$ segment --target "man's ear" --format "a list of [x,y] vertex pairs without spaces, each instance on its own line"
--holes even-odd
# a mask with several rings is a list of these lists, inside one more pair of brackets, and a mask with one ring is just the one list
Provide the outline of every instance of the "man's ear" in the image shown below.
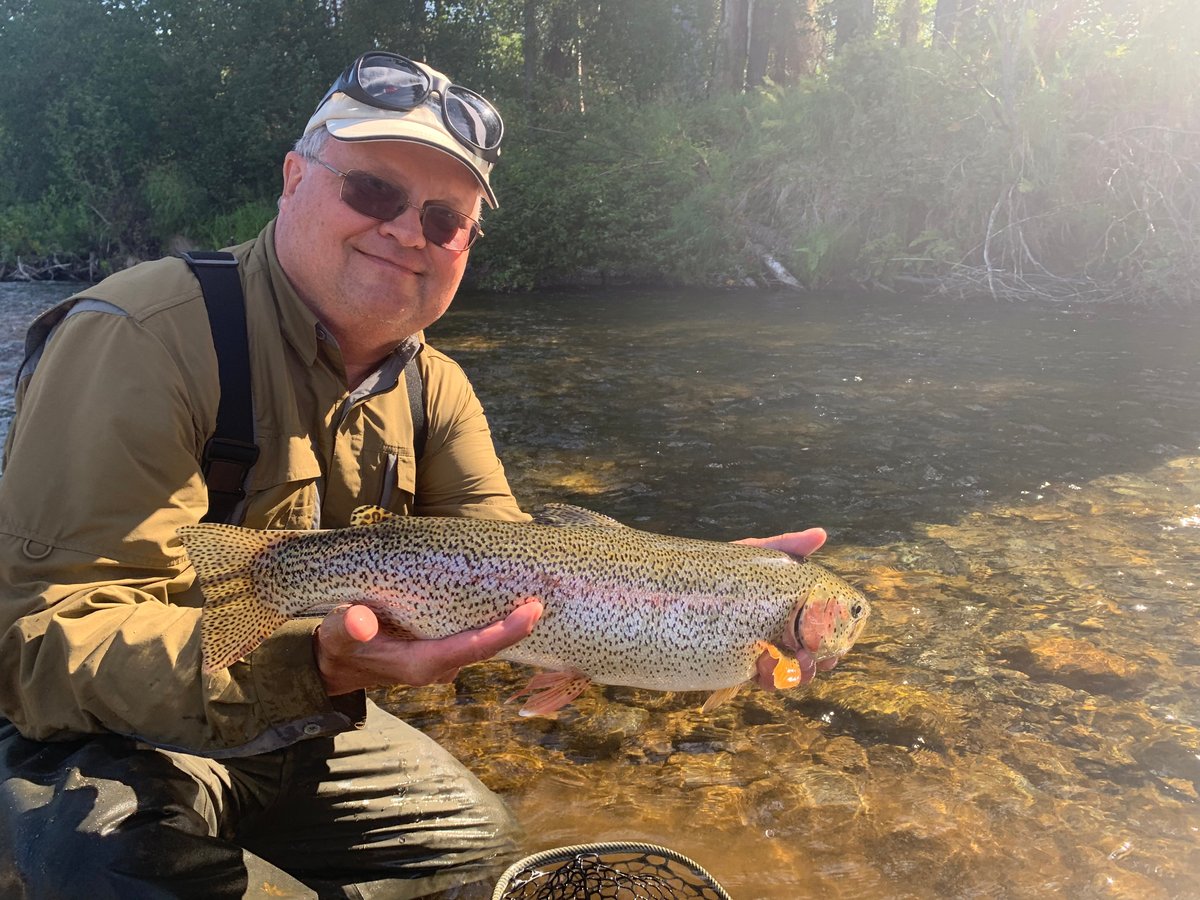
[[294,193],[305,173],[306,167],[306,161],[297,153],[290,151],[285,156],[282,169],[283,179],[283,185],[281,193],[281,200],[286,200]]

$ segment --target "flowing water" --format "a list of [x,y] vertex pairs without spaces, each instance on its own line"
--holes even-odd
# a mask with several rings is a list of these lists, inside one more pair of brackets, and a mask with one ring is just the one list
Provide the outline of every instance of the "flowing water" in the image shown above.
[[[806,688],[774,695],[751,689],[707,717],[698,712],[701,696],[594,687],[555,720],[523,719],[502,702],[530,673],[502,663],[471,667],[452,686],[392,691],[384,701],[451,749],[508,800],[529,831],[528,851],[589,841],[632,839],[665,844],[700,861],[736,898],[1200,897],[1200,323],[1194,315],[913,300],[758,293],[584,292],[560,295],[462,298],[428,337],[464,365],[485,404],[515,491],[526,507],[553,500],[588,506],[645,529],[723,540],[820,524],[831,533],[819,560],[863,587],[876,603],[867,633],[841,665]],[[65,287],[0,285],[1,378],[9,379],[24,321]]]

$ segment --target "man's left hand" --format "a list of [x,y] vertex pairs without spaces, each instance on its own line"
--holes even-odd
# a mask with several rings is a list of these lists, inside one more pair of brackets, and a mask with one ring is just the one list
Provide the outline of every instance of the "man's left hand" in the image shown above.
[[[804,531],[787,533],[767,538],[746,538],[734,543],[777,550],[802,558],[810,555],[825,543],[827,535],[822,528],[810,528]],[[809,683],[818,670],[825,671],[837,666],[837,657],[817,663],[807,651],[801,649],[796,652],[796,658],[801,670],[801,685]],[[758,659],[756,683],[767,690],[774,690],[774,676],[775,660],[765,651]]]

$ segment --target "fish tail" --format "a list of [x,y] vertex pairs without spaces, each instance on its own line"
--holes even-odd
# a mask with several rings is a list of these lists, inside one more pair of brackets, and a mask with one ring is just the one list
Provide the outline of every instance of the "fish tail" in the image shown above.
[[178,532],[197,574],[206,601],[201,620],[202,672],[209,674],[226,668],[253,650],[286,621],[288,617],[271,603],[269,591],[255,578],[255,561],[281,538],[279,532],[261,531],[220,524],[200,524],[181,527]]

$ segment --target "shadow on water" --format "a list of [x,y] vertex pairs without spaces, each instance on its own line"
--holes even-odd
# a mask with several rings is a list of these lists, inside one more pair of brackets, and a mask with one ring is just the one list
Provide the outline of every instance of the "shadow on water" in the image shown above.
[[751,689],[706,717],[698,712],[703,696],[594,687],[555,720],[521,719],[502,701],[529,677],[524,669],[497,663],[469,667],[454,685],[390,691],[379,698],[454,751],[513,806],[529,832],[529,851],[595,840],[640,839],[668,845],[700,861],[738,898],[1077,897],[1182,898],[1200,896],[1200,335],[1195,317],[906,300],[750,294],[592,292],[557,296],[462,298],[429,337],[463,364],[484,401],[514,488],[523,502],[573,501],[651,530],[725,539],[821,523],[833,534],[820,560],[863,587],[876,603],[868,631],[843,664],[802,690],[773,695]]

